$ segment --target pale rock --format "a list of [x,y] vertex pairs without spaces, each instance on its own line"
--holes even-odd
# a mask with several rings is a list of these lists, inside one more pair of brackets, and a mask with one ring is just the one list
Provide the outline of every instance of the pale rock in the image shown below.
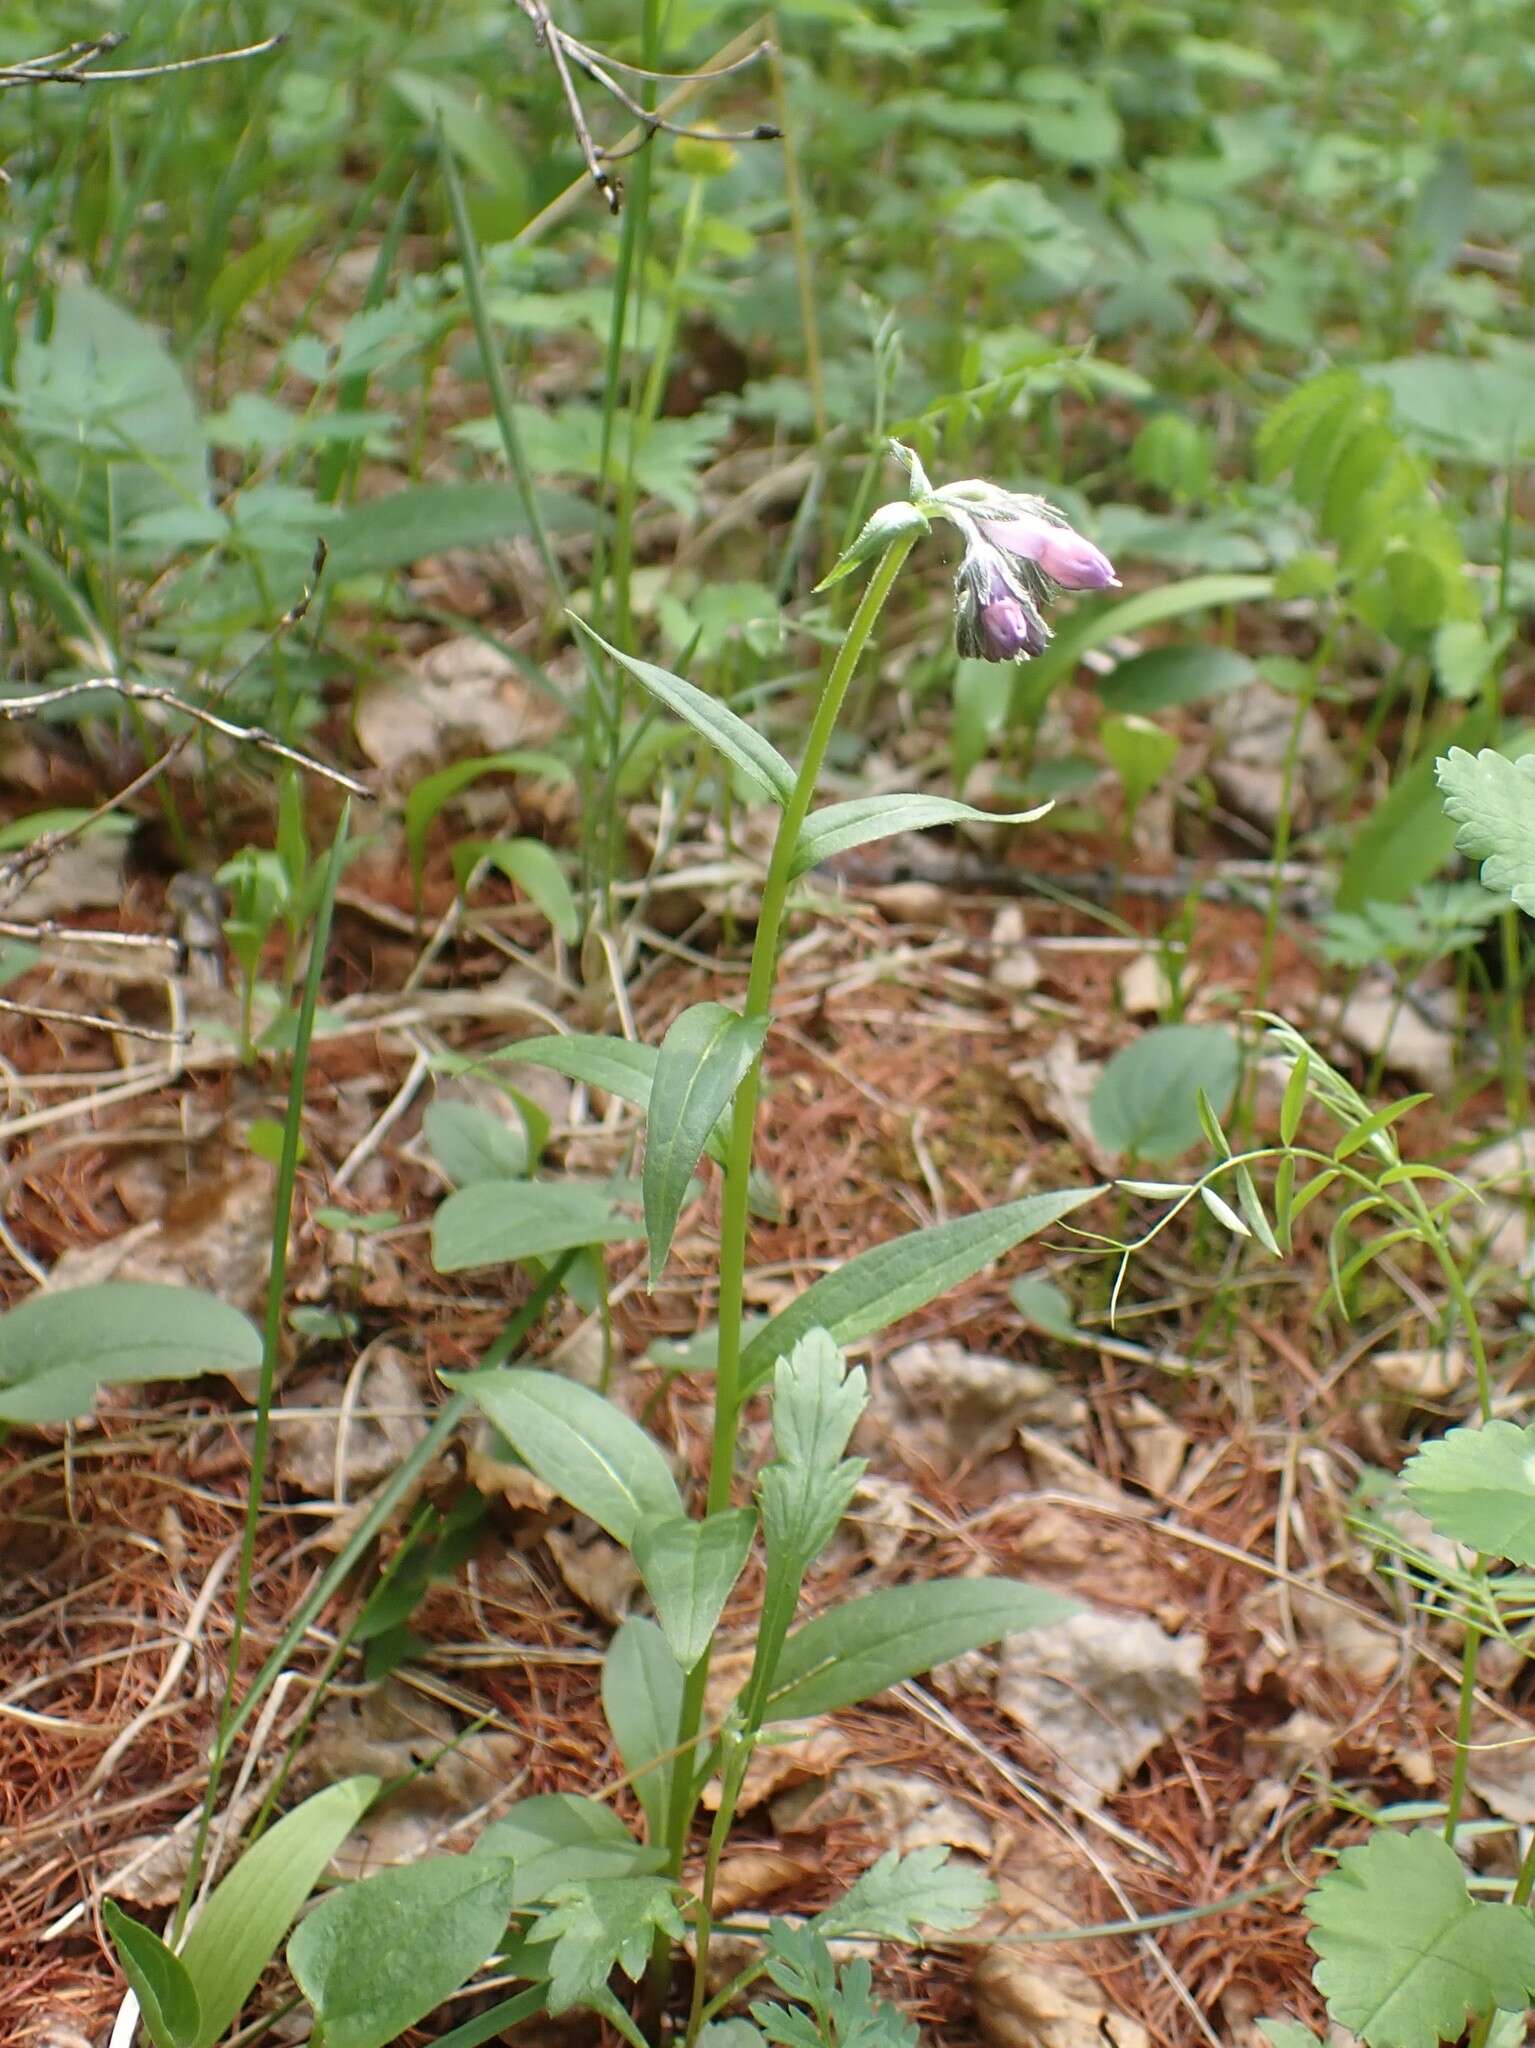
[[1082,1402],[1045,1369],[970,1351],[953,1339],[912,1344],[892,1355],[876,1372],[871,1400],[854,1436],[857,1447],[892,1446],[908,1461],[948,1477],[1010,1447],[1027,1422],[1074,1428],[1083,1418]]
[[1102,1145],[1094,1132],[1090,1112],[1091,1096],[1103,1070],[1101,1063],[1083,1060],[1075,1037],[1070,1032],[1059,1035],[1042,1055],[1027,1057],[1011,1064],[1008,1072],[1018,1083],[1031,1112],[1071,1137],[1097,1173],[1111,1177],[1118,1169],[1118,1155]]
[[1416,1349],[1377,1352],[1370,1355],[1369,1366],[1377,1378],[1392,1391],[1418,1401],[1435,1402],[1444,1400],[1467,1380],[1473,1368],[1467,1347],[1457,1341],[1447,1345]]
[[997,1699],[1002,1710],[1050,1750],[1069,1789],[1095,1804],[1113,1793],[1173,1731],[1197,1715],[1201,1706],[1205,1642],[1198,1632],[1172,1638],[1148,1618],[1087,1611],[1060,1623],[1006,1639],[999,1668]]
[[994,986],[1011,995],[1023,995],[1032,992],[1043,978],[1043,971],[1037,956],[1028,944],[1026,920],[1020,904],[1010,902],[1003,905],[994,918],[990,935],[991,958],[990,978]]
[[[1212,718],[1213,751],[1208,770],[1222,803],[1272,835],[1283,808],[1286,760],[1291,746],[1297,708],[1295,700],[1260,679],[1219,703]],[[1294,821],[1302,826],[1347,785],[1347,769],[1314,705],[1303,712],[1291,802]]]
[[1337,1021],[1337,1030],[1350,1047],[1371,1060],[1383,1055],[1387,1067],[1425,1090],[1441,1094],[1452,1085],[1455,1069],[1455,1037],[1453,1029],[1425,1017],[1412,1001],[1404,1000],[1390,983],[1363,983],[1350,997]]
[[1162,1017],[1171,1007],[1173,991],[1165,964],[1157,953],[1147,951],[1136,955],[1118,977],[1117,990],[1120,1006],[1129,1018]]
[[1186,1431],[1145,1396],[1135,1393],[1128,1402],[1120,1423],[1136,1478],[1155,1498],[1165,1498],[1172,1490],[1183,1467],[1192,1440]]

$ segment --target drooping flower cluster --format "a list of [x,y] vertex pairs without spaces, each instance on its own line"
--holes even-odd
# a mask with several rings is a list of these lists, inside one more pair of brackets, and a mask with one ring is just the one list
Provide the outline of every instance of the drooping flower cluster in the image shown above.
[[1087,590],[1117,586],[1118,580],[1109,558],[1042,498],[1004,492],[980,482],[946,487],[933,494],[936,502],[966,533],[966,548],[955,582],[957,648],[962,657],[1016,662],[1042,653],[1052,636],[1043,609],[1062,589]]
[[998,662],[1026,660],[1043,652],[1052,637],[1043,609],[1064,590],[1099,590],[1119,585],[1111,560],[1046,500],[975,478],[934,488],[914,450],[892,440],[889,447],[911,478],[911,497],[878,507],[821,587],[825,588],[901,538],[929,532],[934,517],[958,527],[966,545],[955,579],[956,641],[961,656]]

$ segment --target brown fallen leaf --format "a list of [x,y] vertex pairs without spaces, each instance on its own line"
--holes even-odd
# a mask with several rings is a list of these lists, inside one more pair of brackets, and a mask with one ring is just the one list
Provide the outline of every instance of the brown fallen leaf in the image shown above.
[[948,1476],[1009,1448],[1024,1424],[1077,1427],[1084,1413],[1082,1401],[1043,1368],[970,1351],[953,1339],[911,1344],[891,1356],[876,1375],[869,1405],[855,1432],[854,1447],[866,1451],[890,1444],[907,1463]]
[[716,1880],[713,1903],[716,1914],[726,1916],[776,1896],[792,1887],[801,1887],[816,1875],[814,1866],[782,1851],[769,1848],[750,1848],[727,1856],[722,1860]]
[[423,657],[412,672],[380,678],[362,691],[355,715],[355,734],[364,753],[397,787],[405,787],[422,772],[449,761],[542,744],[558,729],[562,716],[556,704],[525,681],[514,663],[479,637],[465,635],[442,642]]
[[983,2038],[995,2048],[1150,2048],[1151,2037],[1140,2023],[1109,2006],[1084,1972],[1056,1962],[1047,1969],[1025,1959],[1022,1953],[997,1944],[983,1953],[976,1967],[973,1984],[976,2017]]
[[1031,1113],[1068,1135],[1097,1172],[1109,1178],[1119,1170],[1119,1156],[1102,1145],[1095,1134],[1090,1113],[1090,1097],[1103,1069],[1100,1063],[1082,1060],[1075,1036],[1064,1032],[1041,1054],[1016,1061],[1009,1068],[1010,1075],[1017,1080]]
[[275,1432],[274,1461],[279,1477],[310,1499],[351,1501],[392,1474],[429,1428],[420,1376],[400,1347],[381,1342],[371,1347],[350,1371],[332,1366],[306,1375],[285,1390],[284,1409],[314,1409],[315,1414],[279,1422]]
[[570,1529],[550,1528],[545,1533],[545,1542],[571,1592],[602,1619],[617,1627],[626,1617],[641,1583],[639,1571],[629,1552],[602,1535],[595,1535],[583,1542]]
[[858,1765],[839,1770],[825,1785],[802,1788],[773,1801],[773,1822],[786,1834],[818,1832],[840,1822],[853,1821],[868,1829],[883,1850],[895,1849],[904,1854],[923,1847],[941,1845],[973,1855],[985,1864],[991,1861],[994,1837],[990,1825],[974,1807],[956,1797],[937,1781],[918,1774]]

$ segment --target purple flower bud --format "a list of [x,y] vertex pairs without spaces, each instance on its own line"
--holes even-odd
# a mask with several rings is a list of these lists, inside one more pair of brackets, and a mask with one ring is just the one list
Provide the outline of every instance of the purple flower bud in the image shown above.
[[1017,660],[1038,653],[1044,644],[1021,603],[1011,596],[995,599],[980,608],[976,627],[984,658],[993,661]]
[[1039,570],[1063,588],[1082,590],[1117,586],[1119,580],[1107,555],[1074,529],[1033,514],[1019,514],[1003,519],[989,519],[982,522],[988,539],[1009,555],[1035,564]]
[[956,580],[956,641],[960,656],[997,662],[1022,660],[1041,653],[1052,637],[1029,591],[1015,579],[1002,552],[981,542],[968,549]]

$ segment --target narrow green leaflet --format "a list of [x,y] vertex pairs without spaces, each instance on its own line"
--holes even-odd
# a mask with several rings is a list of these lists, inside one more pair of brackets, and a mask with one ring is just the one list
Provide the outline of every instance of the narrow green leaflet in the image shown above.
[[510,1859],[514,1868],[511,1905],[516,1909],[544,1901],[555,1886],[581,1879],[622,1875],[658,1869],[664,1852],[643,1847],[608,1805],[568,1793],[532,1796],[513,1805],[501,1819],[484,1828],[472,1853]]
[[669,1467],[656,1441],[602,1395],[557,1373],[521,1368],[501,1368],[464,1375],[443,1375],[449,1384],[463,1389],[541,1479],[628,1549],[639,1526],[648,1517],[679,1517],[684,1509]]
[[217,1372],[238,1373],[261,1365],[261,1336],[245,1316],[213,1296],[194,1289],[149,1283],[116,1281],[35,1295],[0,1316],[0,1422],[63,1422],[88,1411],[97,1387],[111,1383],[134,1384]]
[[629,1617],[615,1634],[603,1663],[602,1688],[603,1709],[625,1768],[644,1810],[652,1843],[663,1843],[683,1696],[683,1675],[660,1629],[645,1617]]
[[327,2048],[385,2048],[458,1989],[490,1958],[505,1934],[515,1879],[510,1861],[479,1854],[431,1858],[340,1887],[320,1903],[298,1927],[286,1949],[291,1973],[312,2007]]
[[796,1719],[853,1705],[951,1658],[1013,1634],[1061,1621],[1080,1611],[1080,1603],[1052,1591],[1009,1579],[922,1582],[878,1590],[824,1613],[797,1630],[786,1642],[767,1697],[766,1720]]
[[1305,1902],[1313,1927],[1307,1939],[1319,1958],[1313,1977],[1333,2019],[1360,2036],[1368,2048],[1435,2048],[1436,2043],[1458,2039],[1469,2019],[1493,2008],[1520,2010],[1535,1996],[1535,1922],[1527,1910],[1472,1899],[1460,1859],[1438,1832],[1424,1827],[1401,1835],[1382,1827],[1365,1844],[1347,1850]]
[[931,1845],[904,1855],[889,1850],[849,1888],[842,1898],[815,1919],[816,1930],[826,1937],[856,1934],[909,1943],[920,1942],[923,1931],[954,1932],[968,1928],[997,1896],[996,1887],[970,1866],[951,1864],[948,1845]]
[[608,1187],[566,1181],[486,1180],[459,1189],[438,1207],[432,1226],[432,1260],[437,1271],[447,1273],[532,1257],[544,1258],[589,1245],[626,1240],[640,1235],[639,1223],[622,1212]]
[[866,1467],[865,1459],[843,1459],[848,1440],[867,1402],[867,1379],[861,1367],[848,1372],[842,1354],[824,1328],[809,1331],[774,1368],[773,1425],[778,1456],[760,1475],[759,1487],[771,1574],[780,1563],[798,1578],[831,1538]]
[[853,1258],[817,1281],[766,1325],[745,1348],[741,1361],[742,1385],[751,1392],[771,1374],[775,1363],[811,1329],[822,1326],[838,1344],[847,1344],[878,1331],[970,1277],[1026,1239],[1073,1212],[1103,1190],[1096,1187],[1035,1195],[891,1240]]
[[1456,1427],[1443,1437],[1422,1447],[1403,1469],[1403,1480],[1408,1499],[1441,1533],[1479,1552],[1502,1557],[1519,1566],[1535,1566],[1535,1426],[1525,1427],[1497,1419],[1480,1427]]
[[1034,822],[1053,808],[1050,802],[1014,814],[982,810],[952,798],[937,795],[892,793],[865,797],[826,806],[810,814],[796,844],[792,873],[798,876],[835,855],[884,838],[960,822],[1006,825]]
[[195,1987],[182,1962],[153,1931],[127,1915],[113,1898],[103,1900],[102,1917],[124,1974],[138,2001],[143,2022],[156,2048],[195,2048],[201,2028],[201,2013]]
[[657,1875],[589,1879],[560,1886],[556,1904],[539,1917],[530,1932],[534,1941],[553,1942],[548,2007],[550,2014],[599,2003],[614,1967],[636,1982],[645,1969],[657,1930],[680,1942],[685,1931],[670,1879]]
[[[610,1036],[591,1034],[569,1034],[528,1039],[506,1047],[491,1056],[498,1062],[522,1062],[545,1067],[608,1093],[647,1113],[660,1051],[656,1047]],[[720,1164],[724,1159],[724,1130],[717,1128],[711,1132],[704,1149]]]
[[379,1792],[380,1780],[363,1774],[337,1782],[310,1797],[268,1829],[236,1862],[200,1911],[183,1946],[180,1957],[196,1989],[202,2015],[193,2048],[209,2048],[229,2029],[332,1857]]
[[695,729],[758,788],[765,798],[786,805],[794,787],[794,774],[787,761],[757,730],[714,698],[669,671],[619,651],[572,613],[570,617],[579,630],[625,669],[645,689]]
[[751,1510],[725,1510],[698,1522],[684,1515],[643,1522],[636,1532],[632,1551],[671,1651],[682,1671],[691,1672],[709,1646],[725,1604],[745,1564],[756,1529],[756,1516]]
[[761,1048],[767,1030],[767,1018],[745,1018],[721,1004],[707,1001],[684,1010],[669,1027],[660,1049],[651,1086],[643,1180],[645,1221],[649,1247],[649,1280],[653,1288],[663,1269],[692,1175],[716,1125]]
[[472,839],[455,844],[452,855],[455,882],[462,891],[467,885],[470,874],[482,860],[516,885],[568,945],[574,945],[580,937],[581,923],[575,897],[561,861],[543,842],[526,837],[491,841]]
[[1514,904],[1528,914],[1535,914],[1535,753],[1514,761],[1488,747],[1475,755],[1454,746],[1435,766],[1446,813],[1461,826],[1454,842],[1460,851],[1481,861],[1481,879],[1487,887],[1507,894]]

